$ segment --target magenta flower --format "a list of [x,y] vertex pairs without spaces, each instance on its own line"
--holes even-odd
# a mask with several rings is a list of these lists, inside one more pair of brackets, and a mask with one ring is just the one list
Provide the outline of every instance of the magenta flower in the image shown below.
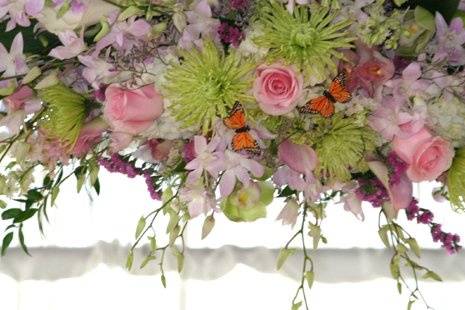
[[54,57],[61,60],[74,58],[87,49],[83,36],[83,32],[79,38],[74,31],[66,31],[57,35],[64,46],[60,46],[52,49],[48,56]]
[[245,186],[249,186],[250,182],[250,177],[249,173],[256,177],[261,177],[264,173],[264,169],[262,165],[254,160],[248,158],[242,155],[232,151],[226,150],[223,157],[221,159],[222,165],[221,170],[224,171],[219,184],[220,192],[223,197],[230,195],[233,191],[237,180],[238,180]]
[[25,56],[23,53],[23,49],[24,45],[22,33],[20,31],[15,37],[12,43],[9,54],[4,46],[0,42],[0,72],[4,72],[2,77],[12,77],[18,75],[22,75],[27,73],[28,69]]
[[345,51],[346,57],[356,64],[354,67],[346,66],[346,68],[350,73],[347,85],[351,91],[361,88],[365,91],[368,96],[373,97],[377,91],[384,83],[393,77],[395,70],[394,65],[391,60],[381,55],[378,51],[358,42],[356,45],[356,53],[349,51]]
[[436,15],[436,35],[437,49],[432,60],[435,62],[440,62],[445,61],[452,65],[456,66],[465,64],[465,50],[463,46],[465,43],[465,31],[463,21],[460,17],[453,18],[449,26],[441,14],[437,12]]

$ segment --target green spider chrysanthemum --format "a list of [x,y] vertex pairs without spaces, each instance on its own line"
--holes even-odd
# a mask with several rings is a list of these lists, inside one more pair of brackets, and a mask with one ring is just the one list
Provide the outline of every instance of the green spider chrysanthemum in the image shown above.
[[376,134],[366,125],[366,119],[365,114],[361,113],[345,119],[342,114],[337,114],[331,119],[322,119],[318,122],[318,126],[315,130],[320,133],[312,139],[314,139],[313,145],[318,156],[320,163],[316,173],[328,183],[335,181],[343,182],[351,179],[351,172],[361,172],[368,169],[364,159],[367,154],[375,149],[376,145]]
[[289,64],[297,65],[308,76],[313,76],[319,80],[323,80],[336,71],[335,59],[343,59],[343,54],[336,49],[345,48],[350,48],[354,39],[347,33],[347,28],[352,22],[348,20],[341,20],[333,23],[338,13],[330,7],[316,4],[309,6],[297,6],[292,15],[286,10],[282,4],[276,1],[264,0],[262,5],[257,12],[257,23],[263,33],[254,38],[256,45],[270,49],[267,57],[271,61],[282,60]]
[[457,151],[452,165],[448,173],[447,181],[447,185],[448,189],[449,199],[453,207],[457,210],[465,211],[465,148],[462,148]]
[[163,87],[167,97],[171,102],[169,108],[174,117],[186,127],[201,127],[204,133],[208,132],[217,117],[225,117],[236,101],[251,102],[252,98],[248,93],[251,87],[253,65],[245,61],[233,53],[226,56],[218,49],[211,40],[204,41],[203,50],[195,49],[187,51],[181,51],[181,55],[184,59],[181,63],[174,66],[167,71],[166,82]]
[[75,92],[69,88],[61,84],[57,84],[38,91],[40,99],[46,104],[47,108],[41,121],[41,126],[45,131],[49,137],[60,140],[66,147],[72,148],[74,145],[78,137],[87,115],[88,109],[87,99],[83,96]]

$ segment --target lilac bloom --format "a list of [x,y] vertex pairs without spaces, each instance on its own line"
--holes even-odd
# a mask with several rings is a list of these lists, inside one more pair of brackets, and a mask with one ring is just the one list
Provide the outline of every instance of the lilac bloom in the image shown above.
[[95,89],[99,88],[100,81],[105,78],[114,76],[116,73],[114,70],[114,66],[101,59],[95,57],[89,56],[78,56],[79,61],[87,67],[83,71],[83,76]]
[[87,49],[86,45],[83,38],[83,32],[79,38],[74,31],[66,31],[57,35],[64,46],[60,46],[53,49],[51,51],[48,55],[61,60],[74,58]]
[[7,24],[6,31],[9,31],[13,29],[18,25],[24,27],[28,27],[31,25],[29,17],[33,17],[39,14],[42,10],[44,6],[44,0],[0,0],[0,19],[6,16],[10,18]]
[[222,163],[224,172],[222,176],[219,184],[221,195],[224,197],[229,195],[233,192],[237,179],[245,186],[249,186],[250,182],[250,178],[249,173],[256,177],[261,177],[264,173],[264,169],[262,165],[254,160],[248,158],[238,153],[228,150],[226,150],[222,159]]
[[405,103],[410,97],[420,96],[424,96],[428,89],[432,84],[429,80],[421,79],[422,73],[420,64],[416,62],[413,62],[405,68],[402,73],[402,77],[397,79],[390,80],[385,83],[386,86],[392,89],[392,93],[395,100],[401,103]]
[[383,104],[379,106],[369,118],[369,123],[372,128],[382,135],[385,139],[390,140],[397,136],[403,138],[407,138],[419,132],[425,126],[426,110],[418,108],[412,111],[408,112],[401,108],[405,106],[392,98],[386,98]]
[[449,26],[440,13],[436,13],[436,33],[437,49],[433,59],[434,62],[446,61],[452,65],[456,66],[465,64],[465,49],[462,47],[465,43],[465,31],[463,21],[460,17],[453,18]]
[[151,28],[150,24],[145,21],[141,19],[137,20],[133,17],[127,21],[119,21],[112,25],[111,31],[100,40],[97,42],[95,54],[97,54],[103,49],[111,45],[112,45],[116,48],[126,51],[130,50],[137,42],[148,34]]
[[25,57],[23,53],[23,37],[20,31],[15,37],[12,43],[9,54],[4,46],[0,42],[0,72],[4,72],[2,77],[14,77],[12,76],[27,74],[28,70]]
[[188,49],[192,48],[194,46],[200,47],[202,43],[202,38],[208,37],[217,41],[219,40],[217,30],[220,25],[219,19],[212,18],[212,11],[209,4],[207,0],[198,1],[193,10],[186,13],[187,17],[187,21],[188,25],[184,29],[182,36],[179,41],[179,45],[181,48]]
[[192,184],[198,181],[204,172],[205,171],[214,177],[217,177],[221,169],[222,162],[221,157],[222,152],[218,151],[218,147],[220,144],[220,138],[213,138],[208,144],[205,137],[201,136],[194,136],[194,148],[196,157],[192,160],[186,165],[186,169],[191,171],[190,172],[187,178],[187,182]]

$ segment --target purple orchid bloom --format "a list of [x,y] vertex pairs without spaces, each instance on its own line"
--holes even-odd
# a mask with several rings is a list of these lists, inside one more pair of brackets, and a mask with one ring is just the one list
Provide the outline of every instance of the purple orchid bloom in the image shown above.
[[31,25],[29,17],[33,17],[37,15],[41,12],[44,7],[44,0],[0,0],[0,19],[6,16],[10,18],[7,24],[6,31],[9,31],[13,29],[18,25],[24,27],[28,27]]
[[462,47],[465,43],[465,31],[463,21],[460,17],[454,18],[449,25],[447,23],[440,13],[436,13],[436,35],[437,49],[434,56],[433,61],[438,62],[446,61],[450,64],[455,66],[464,65],[465,63],[465,49]]

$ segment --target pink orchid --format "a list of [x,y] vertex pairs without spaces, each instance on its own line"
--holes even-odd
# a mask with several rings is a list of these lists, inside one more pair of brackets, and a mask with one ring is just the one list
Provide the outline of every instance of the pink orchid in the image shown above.
[[89,56],[83,56],[79,55],[78,58],[81,63],[87,67],[83,69],[83,76],[95,89],[99,89],[101,84],[105,78],[109,78],[114,76],[117,74],[114,69],[113,65],[101,59],[95,57]]
[[457,66],[465,64],[465,49],[462,47],[465,43],[465,30],[463,21],[461,17],[457,17],[452,20],[449,26],[443,17],[439,12],[436,12],[436,33],[437,49],[433,58],[433,62],[437,62],[446,61],[452,65]]
[[189,214],[191,218],[195,218],[201,214],[205,214],[211,210],[215,210],[216,203],[213,196],[208,193],[200,182],[196,182],[193,184],[189,184],[185,187],[180,190],[180,199],[187,204]]
[[387,166],[383,163],[379,161],[372,161],[367,163],[371,170],[381,182],[387,190],[390,200],[390,202],[384,204],[383,208],[389,218],[395,218],[399,210],[407,208],[412,200],[413,196],[413,187],[412,183],[405,174],[401,176],[398,182],[394,183],[390,182],[389,177],[389,171]]
[[364,221],[365,217],[362,207],[362,202],[357,195],[356,190],[358,186],[357,182],[352,182],[342,187],[342,191],[346,194],[342,196],[341,201],[344,205],[344,209],[347,211],[352,213],[355,217],[361,221]]
[[249,186],[250,182],[250,178],[249,173],[256,177],[261,177],[264,173],[264,169],[262,165],[254,160],[248,158],[243,155],[237,153],[229,150],[226,150],[221,160],[222,162],[221,169],[225,171],[222,176],[219,184],[221,195],[224,197],[230,195],[233,191],[236,183],[236,179],[240,181],[244,186]]
[[10,18],[7,24],[6,31],[9,31],[13,29],[18,25],[25,27],[29,27],[31,24],[29,17],[35,17],[41,12],[44,7],[45,0],[0,0],[0,19],[6,16]]
[[294,227],[296,223],[299,213],[299,206],[295,200],[293,199],[289,199],[279,214],[276,220],[282,220],[282,224],[285,225],[291,225],[291,227]]
[[98,41],[94,55],[98,55],[102,49],[112,45],[116,48],[121,49],[125,51],[129,51],[132,47],[138,43],[139,39],[143,39],[150,31],[151,27],[146,21],[141,19],[135,20],[135,16],[126,21],[118,21],[112,25],[111,31],[100,40]]
[[86,45],[83,38],[83,32],[79,38],[74,31],[66,31],[57,35],[64,46],[60,46],[52,49],[48,56],[54,57],[61,60],[74,58],[80,54],[87,49]]
[[395,100],[404,103],[407,98],[424,95],[432,83],[429,81],[421,79],[422,74],[421,65],[416,62],[412,62],[403,70],[401,78],[391,80],[386,82],[386,86],[392,89],[392,93]]
[[194,148],[196,157],[187,164],[185,168],[190,171],[187,178],[187,183],[194,183],[201,178],[204,171],[208,172],[208,173],[214,177],[217,177],[220,170],[221,172],[222,160],[220,160],[222,152],[218,151],[218,147],[220,146],[220,139],[216,137],[214,138],[208,143],[205,137],[201,136],[194,136]]
[[219,41],[217,30],[220,25],[220,20],[212,18],[212,11],[210,6],[207,0],[201,0],[196,3],[193,10],[186,12],[188,25],[184,29],[182,36],[179,41],[179,45],[181,48],[188,49],[192,48],[193,46],[202,47],[202,39],[206,37],[210,38],[216,41]]
[[4,72],[2,77],[12,77],[18,75],[22,75],[27,73],[28,69],[25,56],[23,53],[23,45],[24,47],[23,37],[20,31],[15,37],[12,43],[9,54],[4,46],[0,42],[0,72]]
[[290,140],[285,140],[279,145],[278,152],[278,157],[280,161],[288,166],[295,171],[305,175],[307,177],[311,178],[312,172],[318,164],[318,159],[315,151],[310,147],[306,145],[300,145],[292,143]]
[[104,122],[101,118],[97,118],[84,125],[82,129],[72,151],[72,154],[78,157],[85,156],[90,150],[93,146],[100,142],[103,132],[108,128],[108,124]]
[[300,173],[292,169],[287,166],[281,166],[276,171],[273,176],[273,180],[277,186],[287,186],[294,190],[303,192],[306,199],[310,201],[314,201],[317,200],[322,189],[320,184],[313,175],[311,176],[304,176]]

